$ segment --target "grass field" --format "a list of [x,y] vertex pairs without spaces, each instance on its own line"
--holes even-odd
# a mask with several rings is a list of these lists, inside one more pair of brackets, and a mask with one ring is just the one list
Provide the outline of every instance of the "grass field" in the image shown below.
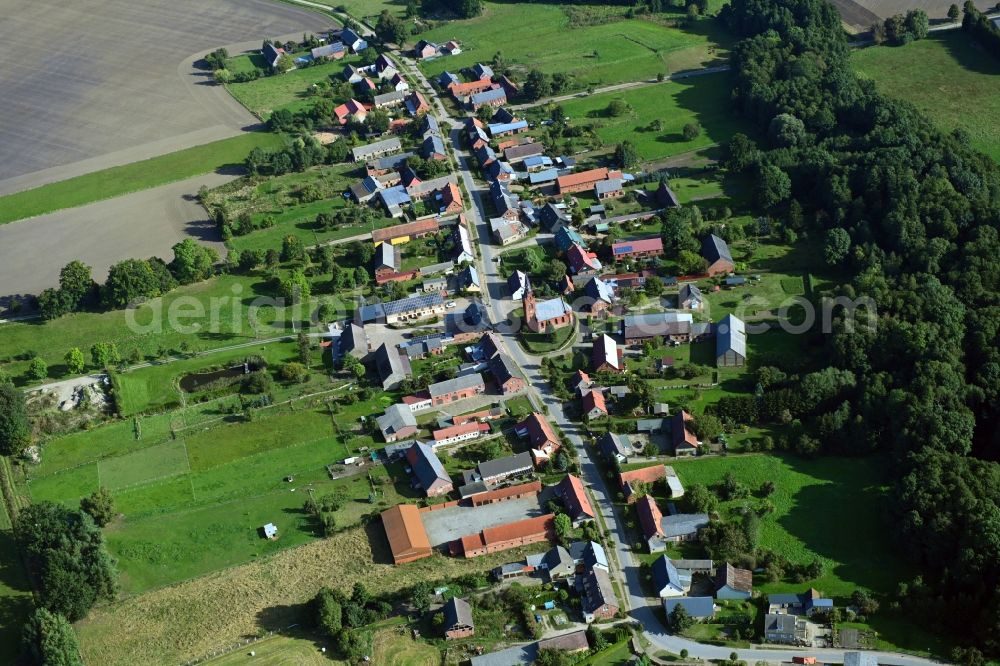
[[853,57],[854,69],[863,76],[874,80],[880,92],[912,103],[934,121],[945,132],[958,128],[964,129],[970,135],[973,146],[1000,162],[1000,133],[996,130],[1000,121],[1000,61],[984,52],[963,32],[957,30],[932,34],[927,38],[899,48],[883,46],[855,50]]
[[[701,68],[724,58],[724,50],[716,45],[726,42],[726,37],[711,19],[698,21],[693,28],[682,30],[651,21],[624,18],[624,7],[611,7],[534,4],[500,4],[488,2],[482,15],[469,20],[453,21],[421,34],[419,38],[441,43],[455,38],[462,43],[462,54],[422,62],[421,67],[431,77],[447,70],[454,72],[480,62],[489,62],[498,49],[513,65],[517,79],[522,80],[528,68],[537,68],[549,74],[560,72],[570,76],[572,90],[621,82],[653,79],[659,73],[668,74],[683,70]],[[571,20],[570,15],[584,15],[589,18]]]
[[[268,666],[347,666],[348,662],[336,660],[321,652],[321,647],[326,647],[328,651],[333,649],[332,643],[321,643],[314,639],[295,636],[277,635],[235,650],[226,655],[206,662],[212,666],[236,666],[249,663]],[[254,657],[250,656],[250,651],[254,651]]]
[[[573,126],[590,126],[605,146],[612,148],[625,139],[633,142],[642,160],[656,160],[726,141],[736,132],[744,129],[731,111],[729,100],[729,74],[719,73],[676,82],[671,81],[645,87],[584,97],[561,103],[564,112]],[[625,100],[631,111],[619,117],[612,117],[608,110],[610,103],[615,99]],[[703,130],[698,137],[689,141],[682,136],[683,126],[694,121],[700,124]],[[652,123],[658,120],[663,124],[660,130],[653,129]]]
[[263,629],[279,629],[302,620],[303,605],[323,585],[348,589],[361,579],[374,594],[397,590],[421,580],[445,579],[472,572],[485,572],[501,563],[524,557],[525,552],[540,552],[545,545],[526,551],[519,549],[468,560],[436,556],[400,567],[389,564],[388,547],[378,521],[369,527],[348,529],[332,537],[194,580],[125,599],[95,609],[77,628],[85,661],[110,666],[125,666],[137,663],[179,663],[206,655],[213,649],[228,646]]
[[190,177],[223,169],[241,167],[246,156],[255,147],[271,149],[281,146],[284,140],[280,135],[262,132],[248,132],[237,136],[142,161],[103,170],[36,188],[0,197],[0,224],[66,209],[181,180]]
[[436,648],[428,644],[414,640],[409,632],[400,633],[392,629],[378,631],[373,638],[372,663],[376,666],[436,666],[441,663],[441,654]]
[[[226,84],[230,94],[254,114],[265,120],[275,109],[288,109],[294,112],[309,106],[311,98],[305,93],[313,84],[332,79],[342,81],[341,72],[346,65],[360,63],[360,56],[351,56],[341,60],[293,70],[283,74],[262,77],[250,82]],[[233,59],[235,70],[245,69],[251,66],[241,62],[250,56],[238,56]]]
[[[760,546],[782,554],[794,563],[807,563],[818,558],[825,564],[824,576],[807,584],[839,598],[849,596],[858,585],[882,592],[893,592],[897,583],[911,573],[895,551],[884,515],[886,506],[888,461],[877,459],[826,458],[819,460],[805,460],[794,457],[751,455],[720,457],[672,463],[683,484],[717,484],[728,471],[754,491],[768,479],[776,484],[776,491],[769,498],[776,510],[761,521]],[[756,585],[764,592],[797,591],[803,584],[781,583]],[[723,515],[734,516],[740,502],[723,503]]]

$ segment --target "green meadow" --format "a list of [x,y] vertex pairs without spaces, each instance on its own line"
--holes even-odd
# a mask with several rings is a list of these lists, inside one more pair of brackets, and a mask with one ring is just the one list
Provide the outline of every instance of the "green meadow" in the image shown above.
[[1000,121],[1000,61],[984,52],[961,30],[933,33],[926,39],[914,42],[902,47],[879,46],[856,50],[852,56],[855,70],[863,77],[874,80],[879,90],[889,96],[910,102],[946,132],[961,128],[967,132],[974,147],[1000,162],[1000,133],[996,130]]
[[449,22],[413,37],[441,43],[453,39],[461,42],[462,54],[425,61],[420,65],[428,76],[436,76],[446,70],[456,72],[480,62],[489,62],[498,50],[512,63],[518,80],[522,80],[528,69],[537,68],[546,73],[564,73],[570,76],[573,89],[655,78],[660,73],[666,74],[708,66],[724,60],[727,38],[711,19],[700,20],[691,28],[679,29],[653,20],[625,18],[623,7],[511,3],[503,4],[487,2],[482,15],[472,19]]

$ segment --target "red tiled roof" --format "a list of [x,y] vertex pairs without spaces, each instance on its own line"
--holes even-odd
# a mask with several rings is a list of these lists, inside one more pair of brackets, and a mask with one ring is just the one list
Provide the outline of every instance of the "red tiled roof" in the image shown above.
[[537,494],[541,492],[542,486],[541,482],[537,480],[531,482],[511,486],[474,495],[472,498],[473,504],[480,504],[504,499],[508,497],[517,496],[527,494]]
[[405,396],[401,398],[401,402],[408,405],[426,401],[430,400],[430,396],[425,392],[422,392],[412,395]]
[[560,176],[557,180],[558,188],[570,187],[588,183],[594,183],[609,178],[609,171],[606,166],[586,171]]
[[636,508],[644,536],[648,539],[654,536],[663,534],[661,523],[662,519],[662,513],[651,496],[645,495],[637,501]]
[[554,527],[554,514],[545,514],[547,515],[522,520],[482,530],[482,541],[487,544],[527,537],[553,531]]
[[393,556],[395,561],[416,559],[431,555],[431,546],[417,507],[410,504],[400,504],[381,513],[383,524]]
[[435,441],[441,441],[453,437],[474,432],[489,432],[490,428],[490,424],[481,424],[477,422],[471,422],[463,424],[452,426],[436,430],[433,434]]
[[666,467],[662,464],[652,466],[628,471],[624,471],[619,474],[619,481],[622,486],[627,482],[637,482],[652,483],[664,479],[666,475]]
[[558,485],[558,490],[563,501],[572,516],[576,519],[581,517],[594,518],[595,514],[589,499],[587,496],[581,480],[576,475],[568,474]]
[[600,266],[596,261],[596,254],[585,250],[579,245],[574,243],[567,252],[567,259],[571,267],[576,273],[587,268],[596,270]]
[[433,218],[379,229],[372,231],[372,238],[373,242],[379,242],[389,240],[400,237],[423,233],[431,233],[436,232],[439,228],[438,220]]
[[446,187],[442,189],[442,194],[444,202],[446,206],[454,202],[462,203],[462,195],[457,185],[453,182],[450,182]]
[[608,413],[604,396],[602,392],[598,390],[591,390],[582,396],[582,404],[584,413],[588,413],[595,408],[606,414]]
[[663,252],[663,243],[660,237],[621,241],[612,244],[612,250],[613,254],[641,252],[656,251]]
[[559,441],[547,420],[540,413],[534,412],[524,421],[520,425],[527,429],[530,442],[534,448],[542,448],[547,442],[559,446]]

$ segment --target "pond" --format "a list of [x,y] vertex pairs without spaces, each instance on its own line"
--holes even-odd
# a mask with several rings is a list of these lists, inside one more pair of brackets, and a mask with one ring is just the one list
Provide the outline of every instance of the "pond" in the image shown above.
[[207,372],[187,374],[179,381],[180,389],[189,393],[197,391],[217,381],[226,379],[239,377],[264,368],[267,363],[247,361],[231,367]]

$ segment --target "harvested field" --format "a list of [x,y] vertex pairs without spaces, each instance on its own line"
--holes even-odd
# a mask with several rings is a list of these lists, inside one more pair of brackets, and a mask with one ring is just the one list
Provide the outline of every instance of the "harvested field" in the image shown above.
[[[357,580],[364,580],[374,594],[397,590],[421,580],[443,579],[476,571],[486,571],[498,564],[524,557],[525,550],[513,550],[467,561],[436,556],[400,567],[390,566],[387,543],[378,521],[369,526],[345,531],[330,538],[277,554],[272,557],[101,607],[77,626],[85,662],[110,666],[129,666],[136,663],[178,663],[205,655],[214,648],[226,646],[263,629],[279,629],[299,620],[300,608],[323,584],[349,590]],[[541,543],[533,552],[540,552],[546,545]]]
[[[173,257],[171,246],[191,236],[203,241],[217,241],[218,234],[214,224],[210,223],[204,210],[192,197],[201,185],[214,186],[230,180],[233,176],[214,174],[204,175],[140,192],[0,226],[0,298],[16,294],[37,293],[48,287],[58,286],[58,273],[63,266],[73,260],[80,260],[91,266],[96,280],[103,282],[111,265],[123,259],[158,256],[169,262]],[[215,243],[216,250],[225,253],[221,243]]]
[[[220,0],[208,3],[195,0],[148,0],[138,3],[121,0],[79,0],[70,4],[53,0],[0,0],[0,13],[4,18],[5,45],[18,57],[8,60],[0,88],[6,120],[0,132],[0,194],[102,168],[92,160],[115,153],[113,164],[122,164],[233,135],[254,120],[221,87],[206,85],[208,73],[191,64],[212,48],[239,43],[258,44],[263,38],[317,31],[330,26],[330,20],[306,10],[263,0]],[[68,165],[89,161],[77,174]]]

